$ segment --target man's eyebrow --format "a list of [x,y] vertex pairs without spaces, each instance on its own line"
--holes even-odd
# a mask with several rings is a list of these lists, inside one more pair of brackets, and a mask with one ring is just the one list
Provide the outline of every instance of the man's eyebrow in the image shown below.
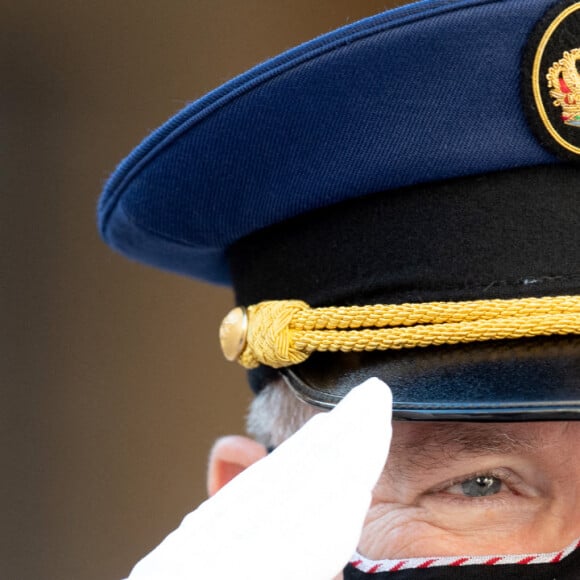
[[[438,425],[430,425],[424,429],[420,427],[402,440],[394,436],[391,448],[391,456],[396,458],[396,471],[398,476],[415,477],[415,471],[429,469],[448,463],[456,458],[466,459],[486,455],[506,455],[530,452],[542,446],[542,440],[538,433],[533,430],[525,431],[506,424],[494,424],[446,423]],[[391,471],[387,463],[387,472]]]

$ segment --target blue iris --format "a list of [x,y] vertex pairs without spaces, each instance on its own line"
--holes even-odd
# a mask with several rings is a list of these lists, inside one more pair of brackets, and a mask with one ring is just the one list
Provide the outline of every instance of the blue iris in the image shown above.
[[487,475],[483,476],[478,476],[467,480],[461,483],[462,490],[465,495],[471,497],[482,497],[496,494],[501,490],[502,481],[495,477]]

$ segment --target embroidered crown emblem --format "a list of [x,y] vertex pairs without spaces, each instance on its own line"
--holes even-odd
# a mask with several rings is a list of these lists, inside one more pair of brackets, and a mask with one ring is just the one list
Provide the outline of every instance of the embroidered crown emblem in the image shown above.
[[567,125],[576,127],[580,127],[580,73],[578,72],[577,63],[580,59],[580,48],[576,48],[570,51],[565,51],[562,58],[551,66],[546,77],[548,81],[549,93],[554,100],[553,102],[554,106],[562,108],[562,121]]
[[531,32],[526,49],[523,54],[521,73],[522,88],[521,93],[523,105],[529,124],[540,144],[563,159],[580,163],[580,44],[578,40],[580,28],[580,0],[555,0],[552,6],[541,18]]

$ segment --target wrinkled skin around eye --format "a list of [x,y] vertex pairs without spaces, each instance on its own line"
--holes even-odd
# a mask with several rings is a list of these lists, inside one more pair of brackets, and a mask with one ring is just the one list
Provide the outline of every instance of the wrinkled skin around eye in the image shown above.
[[[580,422],[505,424],[490,425],[480,428],[482,444],[480,450],[471,448],[467,451],[450,443],[443,448],[433,445],[426,457],[418,457],[414,452],[414,444],[429,445],[432,424],[415,424],[395,423],[392,449],[386,469],[376,487],[359,546],[360,553],[372,559],[467,555],[509,554],[558,551],[580,536],[580,447],[576,443],[580,438]],[[513,451],[507,446],[499,452],[489,443],[504,434],[507,441],[515,442]],[[516,446],[525,437],[535,443],[528,446]],[[450,434],[459,431],[456,424],[448,426]],[[485,437],[487,428],[491,437]]]

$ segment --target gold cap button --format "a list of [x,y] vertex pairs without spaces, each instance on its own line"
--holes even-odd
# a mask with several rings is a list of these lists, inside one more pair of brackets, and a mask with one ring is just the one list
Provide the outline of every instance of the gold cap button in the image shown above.
[[219,334],[220,342],[223,354],[228,361],[236,361],[243,351],[245,347],[248,327],[248,319],[246,309],[242,307],[236,307],[228,313],[221,323]]

